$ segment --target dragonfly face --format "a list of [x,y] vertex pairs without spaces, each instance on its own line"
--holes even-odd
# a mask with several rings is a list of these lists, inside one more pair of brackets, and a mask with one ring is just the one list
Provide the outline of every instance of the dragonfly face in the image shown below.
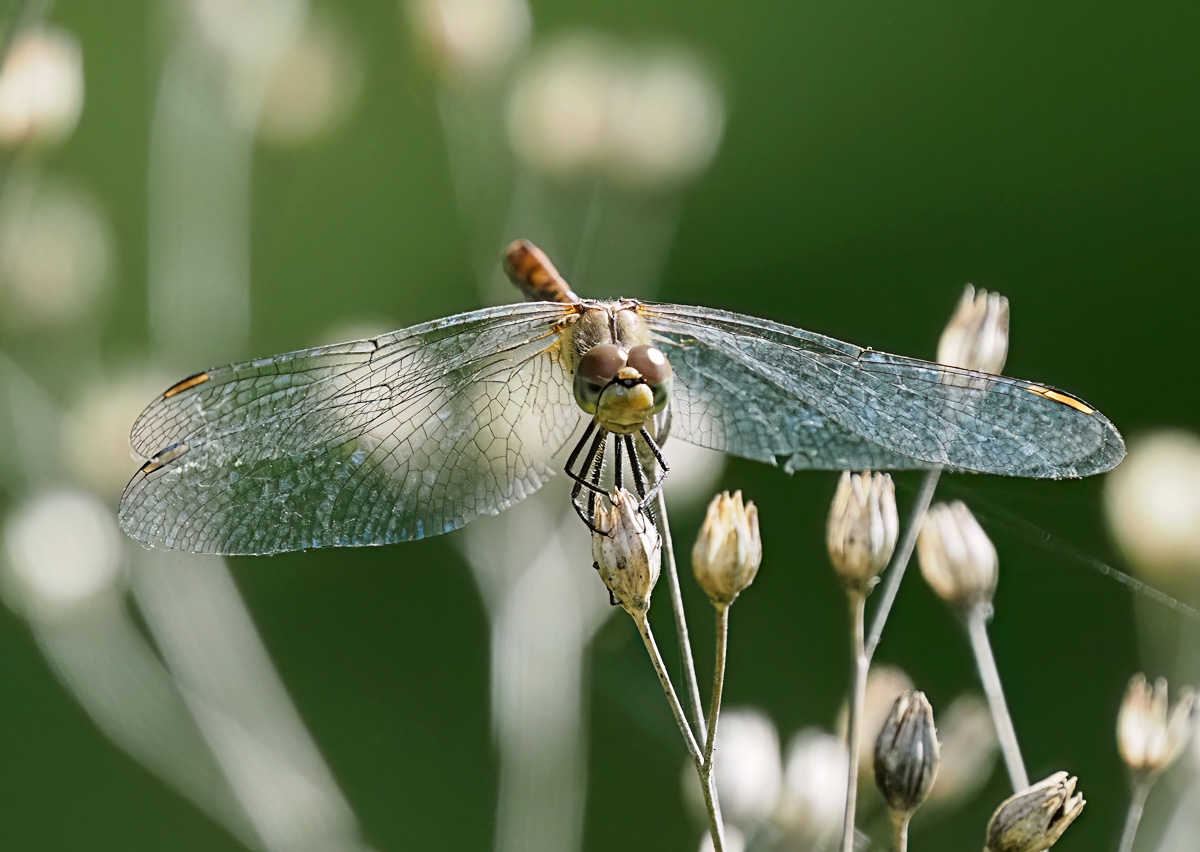
[[[134,424],[130,442],[146,461],[126,487],[119,515],[125,532],[148,545],[226,554],[270,553],[314,547],[393,543],[451,531],[482,514],[496,514],[528,496],[567,462],[577,510],[590,521],[579,496],[599,493],[604,444],[613,436],[616,476],[625,457],[636,487],[649,501],[668,469],[650,425],[656,412],[670,417],[670,437],[794,471],[801,469],[942,469],[1039,478],[1079,477],[1107,471],[1124,457],[1124,444],[1113,425],[1091,406],[1046,384],[978,373],[870,350],[774,322],[709,308],[639,302],[580,300],[536,248],[518,242],[505,257],[509,273],[535,301],[466,313],[374,338],[208,369],[178,383],[152,402]],[[634,441],[645,441],[659,469],[642,471]]]

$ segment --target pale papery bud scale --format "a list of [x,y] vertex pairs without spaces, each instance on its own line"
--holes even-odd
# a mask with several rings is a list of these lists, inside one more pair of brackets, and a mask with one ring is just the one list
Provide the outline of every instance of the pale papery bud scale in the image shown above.
[[1186,687],[1181,690],[1174,705],[1168,705],[1168,684],[1164,678],[1157,679],[1152,687],[1141,673],[1131,680],[1119,712],[1117,729],[1119,750],[1123,759],[1133,772],[1154,775],[1170,767],[1179,757],[1191,738],[1196,707],[1194,690]]
[[890,560],[898,538],[899,522],[892,479],[886,474],[866,472],[852,475],[848,470],[841,475],[827,522],[827,545],[832,563],[846,586],[866,594]]
[[918,560],[924,577],[937,594],[950,603],[965,608],[981,604],[990,604],[998,579],[998,557],[994,546],[964,503],[957,501],[949,504],[937,504],[930,508],[923,523],[917,542]]
[[720,493],[710,502],[705,518],[693,549],[693,568],[697,581],[715,605],[729,605],[754,579],[762,560],[762,548],[759,530],[757,507],[751,502],[743,502],[741,491],[731,495],[727,492]]
[[1002,372],[1007,355],[1010,313],[1008,300],[999,294],[982,289],[978,290],[967,284],[955,313],[946,327],[939,341],[938,352],[939,363],[966,369],[995,374]]

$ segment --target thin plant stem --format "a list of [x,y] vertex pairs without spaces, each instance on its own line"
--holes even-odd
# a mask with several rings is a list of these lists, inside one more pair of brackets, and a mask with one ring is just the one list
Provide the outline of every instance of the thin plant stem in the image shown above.
[[706,755],[702,753],[692,732],[684,711],[668,675],[645,614],[635,615],[631,613],[652,662],[695,767],[703,792],[710,825],[710,830],[715,852],[724,852],[724,831],[717,794],[710,773],[706,772]]
[[655,514],[663,546],[663,555],[669,595],[673,611],[683,670],[684,686],[696,723],[698,734],[703,738],[705,730],[703,707],[698,688],[698,682],[682,598],[672,539],[669,526],[664,496],[661,490],[656,498]]
[[715,645],[715,658],[712,693],[708,715],[708,722],[704,761],[706,774],[711,774],[715,737],[722,698],[725,669],[729,612],[729,606],[725,604],[716,604]]
[[869,665],[864,646],[865,594],[855,590],[848,590],[850,611],[852,652],[852,675],[849,700],[849,709],[847,731],[848,766],[844,822],[841,848],[843,852],[853,852],[857,798],[859,748],[867,672]]
[[893,836],[895,852],[907,852],[908,838],[908,827],[912,816],[912,812],[890,811],[893,828]]
[[724,845],[723,821],[714,781],[714,747],[722,697],[725,668],[728,627],[728,605],[717,604],[716,608],[715,641],[715,654],[713,684],[708,716],[707,736],[705,743],[703,764],[700,768],[700,779],[710,820],[710,827],[714,850],[722,850]]
[[1014,791],[1019,792],[1028,788],[1029,782],[1012,721],[1005,699],[998,671],[987,632],[986,620],[989,607],[984,604],[977,604],[966,612],[965,617],[967,630],[984,691],[988,700],[989,707],[1001,750]]
[[693,734],[665,667],[647,619],[644,613],[633,617],[677,723],[691,757],[698,771],[703,763],[704,757]]
[[1132,787],[1131,797],[1119,846],[1117,852],[1132,852],[1137,831],[1144,811],[1144,807],[1150,790],[1153,785],[1153,777],[1145,774],[1140,774],[1135,777]]
[[870,632],[865,644],[865,655],[868,662],[872,659],[880,641],[883,630],[913,552],[919,531],[930,504],[941,473],[941,468],[935,468],[926,472],[914,504],[904,536],[893,556],[879,595],[879,602],[874,611]]

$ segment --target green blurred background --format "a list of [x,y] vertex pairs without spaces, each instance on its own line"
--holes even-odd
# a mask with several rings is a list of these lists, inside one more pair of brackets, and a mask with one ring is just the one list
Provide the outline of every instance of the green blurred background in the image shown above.
[[[341,27],[361,66],[361,95],[341,125],[309,145],[255,147],[250,188],[250,335],[244,346],[193,351],[194,361],[156,364],[168,381],[208,365],[312,345],[334,327],[367,321],[399,327],[479,306],[478,266],[514,235],[545,240],[579,293],[632,295],[622,277],[621,210],[670,208],[674,231],[656,297],[761,315],[888,351],[928,357],[966,281],[1008,295],[1013,314],[1008,373],[1063,387],[1096,404],[1128,435],[1162,424],[1195,425],[1200,409],[1191,375],[1200,190],[1200,57],[1194,45],[1200,15],[1194,3],[728,2],[661,0],[532,3],[533,44],[584,27],[640,44],[664,40],[689,46],[714,68],[727,107],[724,137],[710,168],[686,188],[647,200],[616,187],[600,206],[593,272],[572,268],[593,185],[551,184],[554,229],[526,235],[475,228],[457,208],[439,85],[394,0],[348,0],[320,5]],[[233,574],[288,689],[374,848],[483,849],[491,846],[498,784],[489,720],[489,627],[479,595],[453,536],[394,547],[232,560]],[[1064,768],[1077,776],[1090,805],[1058,849],[1113,849],[1127,795],[1112,729],[1124,683],[1141,665],[1131,594],[1085,568],[1070,549],[1120,565],[1100,515],[1101,480],[1052,484],[952,476],[940,491],[976,505],[1002,556],[992,638],[1032,777]],[[147,269],[150,126],[172,20],[167,3],[62,1],[50,19],[76,34],[83,50],[87,94],[78,130],[60,147],[3,164],[71,178],[95,196],[111,224],[115,262],[110,291],[85,320],[101,341],[88,349],[75,331],[5,326],[4,352],[66,405],[85,390],[76,379],[138,363],[150,351]],[[240,843],[114,747],[63,690],[20,616],[0,609],[0,847],[16,850],[240,849]],[[835,720],[846,682],[845,604],[824,556],[822,535],[834,474],[785,474],[734,459],[719,486],[741,489],[760,506],[766,559],[756,584],[734,608],[726,702],[763,707],[783,732]],[[701,832],[679,792],[684,753],[634,630],[615,616],[597,634],[590,659],[587,849],[694,849]],[[902,665],[939,708],[975,679],[956,621],[914,575],[903,591],[876,660]],[[987,816],[1008,790],[1001,770],[964,809],[913,829],[915,849],[979,849]],[[703,683],[711,645],[706,601],[685,581]],[[993,504],[1071,546],[1058,548],[994,519]],[[691,546],[702,508],[693,504],[672,518],[681,551]],[[32,484],[4,481],[0,507],[11,510]],[[470,96],[480,102],[506,97],[500,84]],[[902,506],[919,480],[900,476]]]

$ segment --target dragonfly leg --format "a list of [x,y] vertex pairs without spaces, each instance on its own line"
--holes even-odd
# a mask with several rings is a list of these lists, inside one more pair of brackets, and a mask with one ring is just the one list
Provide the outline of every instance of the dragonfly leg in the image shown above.
[[646,495],[646,479],[637,455],[633,437],[631,434],[621,436],[618,446],[623,442],[629,459],[631,471],[633,475],[635,487],[639,500],[644,499]]
[[[577,494],[581,488],[587,488],[601,493],[605,493],[600,487],[589,480],[587,473],[591,467],[594,455],[597,451],[597,445],[601,440],[601,435],[598,434],[590,449],[584,462],[580,467],[579,472],[575,472],[575,465],[589,438],[598,427],[593,420],[587,427],[571,453],[565,465],[565,473],[579,486],[573,493]],[[603,428],[599,432],[604,433]]]
[[631,468],[639,501],[639,510],[654,524],[655,518],[652,506],[650,504],[653,494],[647,495],[647,484],[645,474],[638,459],[633,434],[621,436],[626,446],[626,452],[631,461]]
[[671,470],[661,450],[645,427],[640,430],[640,435],[653,455],[661,471],[659,475],[655,477],[653,486],[648,493],[641,498],[640,508],[645,512],[661,489],[664,481]]
[[623,489],[624,451],[625,447],[624,436],[618,436],[614,442],[614,454],[615,458],[614,477],[614,490]]
[[[569,458],[566,470],[567,474],[575,483],[571,493],[572,506],[581,519],[593,532],[602,532],[595,529],[593,521],[596,495],[605,493],[599,483],[608,432],[602,428],[594,429],[594,423],[587,429]],[[574,465],[593,430],[595,436],[578,471],[574,470]],[[586,510],[581,502],[580,496],[585,487],[588,491],[588,504]]]

